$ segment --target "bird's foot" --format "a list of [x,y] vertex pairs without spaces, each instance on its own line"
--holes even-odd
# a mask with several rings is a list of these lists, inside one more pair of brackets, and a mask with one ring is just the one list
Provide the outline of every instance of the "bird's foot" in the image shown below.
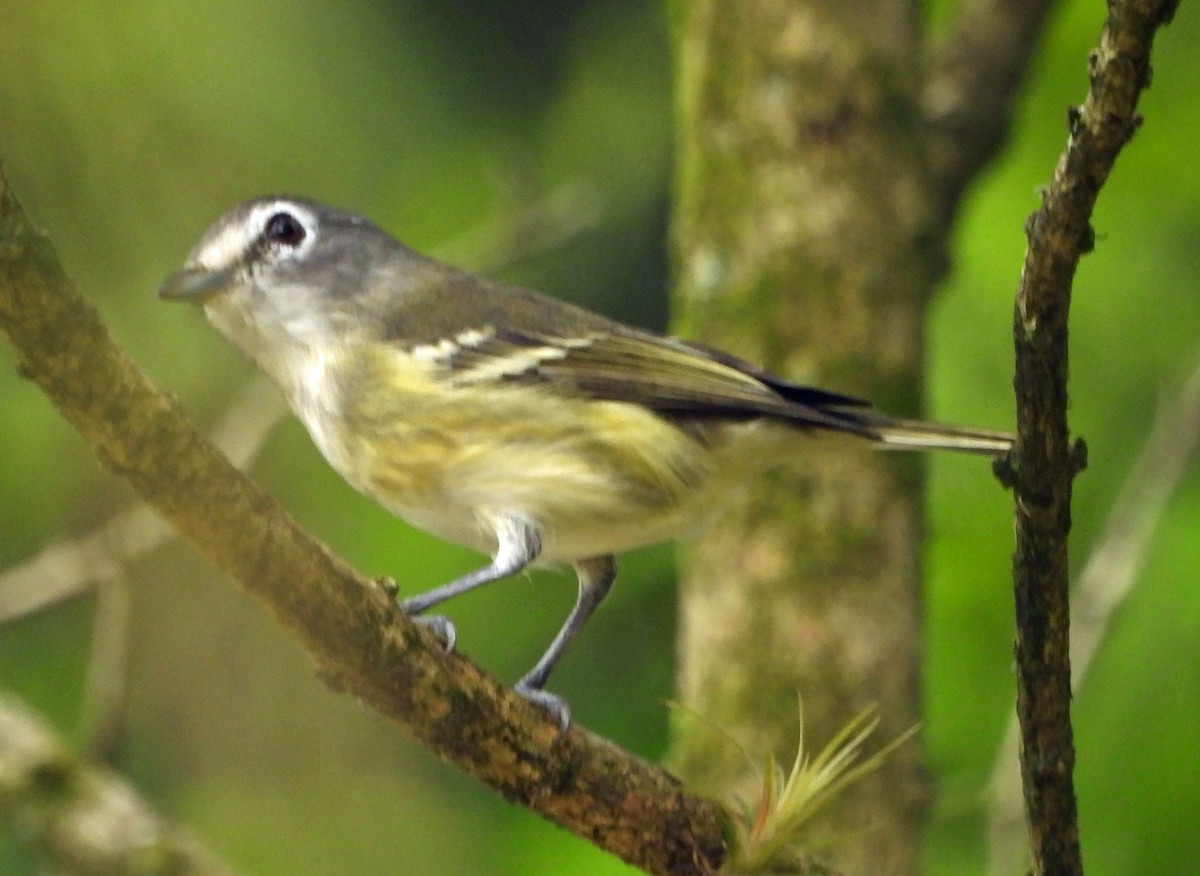
[[548,692],[540,688],[531,686],[523,679],[514,685],[514,690],[523,697],[548,712],[564,732],[569,727],[571,718],[569,705],[562,697]]

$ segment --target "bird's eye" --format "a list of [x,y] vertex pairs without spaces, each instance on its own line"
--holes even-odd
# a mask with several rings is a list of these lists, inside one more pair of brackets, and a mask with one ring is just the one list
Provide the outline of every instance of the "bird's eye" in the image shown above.
[[290,213],[286,212],[279,212],[272,215],[266,222],[264,232],[265,237],[268,242],[289,247],[295,247],[302,243],[307,233],[303,223]]

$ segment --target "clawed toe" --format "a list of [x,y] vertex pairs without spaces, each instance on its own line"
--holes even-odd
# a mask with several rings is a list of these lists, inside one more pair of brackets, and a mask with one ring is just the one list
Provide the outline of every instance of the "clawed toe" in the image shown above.
[[[457,636],[455,625],[447,617],[438,615],[427,616],[419,615],[415,616],[409,615],[413,621],[431,631],[442,641],[447,652],[454,652]],[[401,604],[402,610],[405,605]]]
[[518,694],[547,711],[564,732],[569,726],[571,718],[570,709],[566,701],[561,697],[541,689],[528,686],[523,681],[517,683],[513,688]]

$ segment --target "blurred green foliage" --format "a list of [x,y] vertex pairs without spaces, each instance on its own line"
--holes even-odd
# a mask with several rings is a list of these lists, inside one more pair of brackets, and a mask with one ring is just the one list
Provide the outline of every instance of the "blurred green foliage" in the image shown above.
[[[365,212],[418,248],[445,248],[476,226],[568,185],[600,207],[599,218],[564,244],[507,268],[507,277],[656,328],[665,322],[667,192],[670,154],[670,64],[663,11],[651,0],[564,3],[248,2],[118,4],[10,1],[0,39],[0,152],[11,185],[52,237],[67,268],[145,370],[182,397],[199,422],[213,422],[250,369],[190,311],[158,304],[151,294],[211,220],[237,201],[269,190],[302,193]],[[127,708],[116,762],[155,800],[247,873],[617,874],[630,869],[489,795],[344,697],[327,693],[293,643],[181,545],[171,543],[127,570],[133,592]],[[1199,126],[1200,57],[1188,51],[1200,29],[1188,6],[1157,46],[1155,83],[1142,104],[1148,123],[1120,160],[1096,213],[1097,248],[1080,269],[1073,320],[1072,427],[1088,439],[1093,466],[1078,482],[1074,562],[1082,565],[1161,398],[1169,396],[1197,355],[1200,169],[1188,159]],[[1134,596],[1120,614],[1077,700],[1081,829],[1090,869],[1108,874],[1187,873],[1200,858],[1194,820],[1200,789],[1191,722],[1200,705],[1200,479],[1192,472],[1172,504]],[[928,859],[930,873],[982,872],[985,810],[981,793],[1012,705],[1009,499],[972,460],[940,459],[930,463],[927,744],[940,795]],[[1061,6],[1035,60],[1009,151],[972,192],[958,232],[954,268],[930,322],[929,409],[942,419],[1000,425],[1011,421],[1011,306],[1024,246],[1022,225],[1065,140],[1065,108],[1084,96],[1086,54],[1099,32],[1101,5],[1074,0]],[[674,595],[669,547],[626,558],[619,587],[555,677],[581,721],[651,759],[663,750],[673,669]],[[10,350],[0,344],[0,569],[32,555],[51,540],[85,532],[131,501],[33,387],[15,377]],[[290,421],[280,429],[253,472],[308,526],[368,573],[391,573],[412,590],[471,568],[478,558],[411,531],[344,486]],[[86,598],[0,628],[0,683],[19,692],[78,735],[93,601]],[[454,603],[463,649],[505,679],[517,676],[538,654],[573,598],[569,576],[537,573]],[[0,833],[0,873],[34,873],[30,853]],[[940,22],[952,3],[930,4]]]

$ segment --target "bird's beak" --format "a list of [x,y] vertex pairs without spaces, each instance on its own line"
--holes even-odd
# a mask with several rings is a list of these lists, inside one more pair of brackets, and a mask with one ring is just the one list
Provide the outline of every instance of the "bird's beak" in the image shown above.
[[187,300],[201,302],[231,286],[233,282],[232,270],[224,269],[187,268],[171,275],[158,287],[157,294],[163,300]]

